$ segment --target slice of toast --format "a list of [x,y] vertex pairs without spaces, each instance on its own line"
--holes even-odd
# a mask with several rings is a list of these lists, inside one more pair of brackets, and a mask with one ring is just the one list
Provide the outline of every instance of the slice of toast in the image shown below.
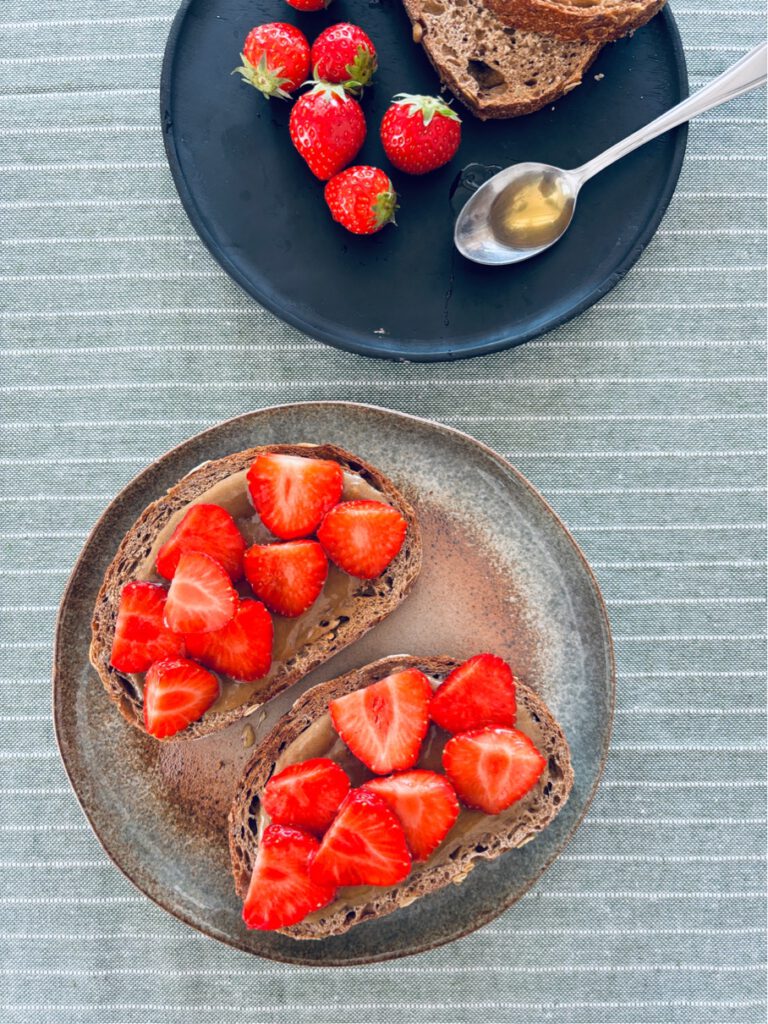
[[665,0],[485,0],[489,7],[504,24],[520,29],[549,33],[565,40],[578,40],[593,43],[604,43],[618,39],[646,24],[664,5]]
[[408,522],[408,531],[400,552],[378,579],[355,581],[352,596],[346,601],[344,617],[319,622],[313,630],[313,639],[275,667],[263,684],[251,688],[246,702],[219,712],[212,709],[176,736],[180,738],[196,738],[223,728],[247,715],[355,641],[394,610],[407,595],[420,571],[421,561],[421,536],[413,507],[391,481],[370,464],[337,446],[296,444],[255,447],[206,463],[191,472],[159,499],[148,506],[124,538],[106,573],[94,607],[90,659],[110,696],[129,723],[145,732],[142,697],[132,679],[109,665],[121,588],[140,574],[163,528],[185,507],[220,482],[247,469],[259,454],[270,452],[336,461],[344,469],[380,492],[381,498],[399,511]]
[[583,41],[568,41],[534,31],[526,31],[503,24],[482,0],[466,0],[461,4],[448,0],[402,0],[412,24],[414,41],[421,44],[444,85],[481,120],[510,118],[534,112],[576,88],[600,49],[600,44]]
[[[404,882],[391,887],[359,887],[343,889],[335,902],[281,932],[296,939],[316,939],[344,933],[358,923],[381,917],[449,884],[461,882],[481,859],[492,859],[529,841],[550,823],[566,803],[574,780],[569,749],[564,733],[542,700],[529,688],[517,680],[518,727],[526,731],[525,722],[536,732],[534,741],[548,764],[532,791],[497,817],[467,810],[429,860],[415,864]],[[438,682],[461,662],[446,656],[419,657],[400,655],[385,658],[308,690],[276,725],[246,768],[235,795],[229,818],[229,842],[236,892],[245,899],[258,846],[260,796],[275,769],[285,767],[286,750],[293,744],[308,743],[307,731],[327,714],[329,701],[366,686],[391,673],[409,667],[417,667]],[[316,748],[305,752],[305,757],[321,756]],[[363,780],[371,775],[358,761]],[[354,786],[362,780],[352,777]]]

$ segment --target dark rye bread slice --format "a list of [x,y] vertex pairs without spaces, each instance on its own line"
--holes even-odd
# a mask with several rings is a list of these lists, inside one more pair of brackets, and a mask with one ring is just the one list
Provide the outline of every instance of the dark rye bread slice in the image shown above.
[[259,454],[270,452],[336,461],[346,470],[359,476],[382,494],[384,499],[400,512],[409,524],[403,547],[381,576],[373,580],[360,580],[354,592],[346,622],[330,621],[324,634],[289,659],[264,689],[258,691],[247,703],[224,712],[206,714],[173,738],[196,738],[217,731],[250,714],[258,707],[354,642],[394,610],[406,597],[419,573],[422,553],[420,529],[412,506],[390,480],[370,464],[337,446],[296,444],[254,447],[204,464],[191,472],[159,499],[148,506],[125,536],[107,571],[94,608],[90,659],[109,695],[130,724],[144,731],[143,703],[129,679],[109,665],[120,592],[123,586],[134,578],[151,550],[156,537],[175,512],[225,478],[247,469]]
[[[464,838],[449,836],[427,862],[414,864],[408,879],[396,886],[376,888],[361,896],[358,889],[346,890],[355,896],[343,907],[316,911],[299,924],[280,930],[295,939],[317,939],[344,933],[358,923],[382,917],[452,883],[460,884],[480,859],[494,859],[506,851],[522,846],[550,823],[566,803],[574,780],[569,748],[564,733],[542,700],[528,687],[517,681],[517,703],[536,721],[542,737],[537,743],[548,764],[535,788],[515,806],[518,812],[495,828]],[[329,701],[366,686],[391,673],[412,666],[441,681],[460,662],[447,656],[420,657],[399,655],[381,659],[355,671],[316,686],[302,695],[266,738],[246,768],[235,795],[229,817],[229,841],[235,887],[240,899],[246,896],[258,846],[257,819],[260,797],[282,751],[327,711]]]
[[421,44],[444,85],[480,119],[505,119],[531,113],[558,99],[578,86],[584,74],[600,50],[600,45],[582,41],[565,41],[552,36],[510,27],[501,22],[482,0],[402,0],[412,23],[414,41]]
[[618,39],[646,24],[664,5],[665,0],[484,0],[502,22],[520,29],[549,33],[562,39],[577,40],[595,43],[604,43]]

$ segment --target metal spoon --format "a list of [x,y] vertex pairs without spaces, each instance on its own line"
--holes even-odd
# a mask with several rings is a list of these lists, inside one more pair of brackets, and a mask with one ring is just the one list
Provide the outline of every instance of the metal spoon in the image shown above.
[[454,235],[455,245],[464,256],[478,263],[490,265],[503,265],[522,261],[542,252],[560,239],[571,223],[580,187],[600,171],[650,140],[701,113],[755,88],[765,82],[768,75],[768,44],[762,43],[708,85],[645,126],[580,167],[570,170],[533,162],[515,164],[497,173],[480,187],[465,204],[456,221]]

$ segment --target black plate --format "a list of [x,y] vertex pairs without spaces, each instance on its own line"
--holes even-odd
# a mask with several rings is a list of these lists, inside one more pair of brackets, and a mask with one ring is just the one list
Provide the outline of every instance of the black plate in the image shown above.
[[684,126],[639,149],[586,185],[572,226],[563,242],[529,262],[506,268],[479,267],[460,256],[451,244],[456,201],[451,188],[467,164],[506,165],[525,160],[539,160],[568,168],[577,166],[652,119],[687,95],[687,76],[680,38],[672,14],[666,9],[632,37],[605,47],[577,90],[537,114],[512,120],[482,123],[464,111],[462,148],[450,165],[422,178],[392,172],[400,197],[399,226],[359,239],[332,222],[317,182],[292,147],[287,132],[290,105],[266,100],[229,73],[236,64],[245,34],[255,24],[283,19],[299,25],[311,41],[326,25],[346,19],[361,24],[377,45],[381,68],[364,100],[369,136],[356,162],[386,166],[377,129],[390,99],[396,92],[435,93],[439,83],[424,54],[410,40],[410,25],[399,0],[336,0],[321,14],[301,14],[279,0],[185,0],[177,14],[167,43],[161,85],[161,111],[168,159],[181,200],[196,231],[221,266],[259,302],[302,331],[342,349],[384,358],[429,361],[480,355],[527,341],[582,312],[615,285],[634,263],[658,226],[678,180],[688,132]]

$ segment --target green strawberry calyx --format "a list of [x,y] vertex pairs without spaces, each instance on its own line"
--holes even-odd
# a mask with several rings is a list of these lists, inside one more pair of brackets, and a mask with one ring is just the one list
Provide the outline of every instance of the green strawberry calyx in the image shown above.
[[378,193],[370,208],[374,217],[376,230],[388,223],[396,224],[395,213],[398,208],[397,199],[397,195],[390,182],[390,189]]
[[349,99],[343,83],[331,83],[315,78],[303,83],[304,86],[311,85],[312,87],[305,95],[307,96],[318,95],[330,101],[333,97],[345,103]]
[[420,112],[425,127],[429,126],[433,118],[437,114],[460,123],[461,119],[445,100],[439,97],[400,93],[393,98],[394,105],[410,107],[408,113],[411,118]]
[[283,88],[285,84],[290,82],[290,78],[281,77],[282,67],[273,68],[268,65],[266,53],[262,53],[258,63],[254,64],[241,54],[242,65],[234,69],[232,74],[239,73],[245,81],[262,93],[268,99],[273,97],[287,100],[291,99],[290,93]]
[[370,82],[378,67],[376,55],[365,46],[359,44],[354,60],[344,67],[349,77],[343,84],[346,90],[356,95],[361,93]]

